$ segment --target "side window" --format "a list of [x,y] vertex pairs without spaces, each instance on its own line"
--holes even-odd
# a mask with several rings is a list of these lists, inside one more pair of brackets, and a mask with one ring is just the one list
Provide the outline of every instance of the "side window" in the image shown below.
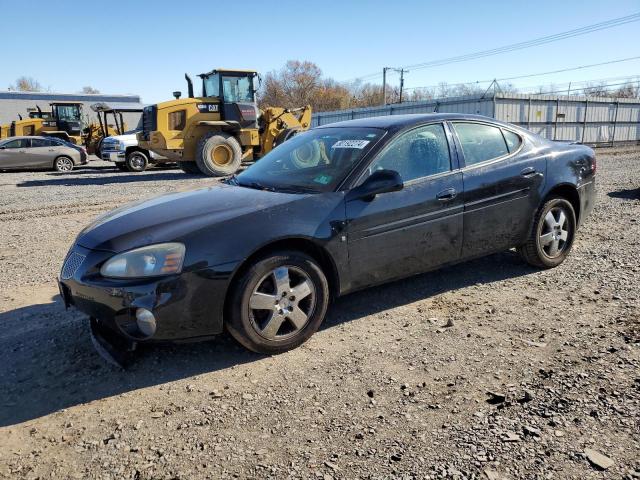
[[504,137],[506,141],[510,153],[514,152],[521,146],[522,140],[520,136],[508,130],[503,130]]
[[183,130],[186,124],[186,110],[180,110],[173,112],[169,113],[169,130]]
[[39,139],[33,138],[35,139],[31,139],[31,146],[32,148],[41,147],[46,147],[51,145],[51,142],[47,140],[43,139]]
[[4,144],[4,147],[7,149],[13,149],[22,148],[22,140],[18,139],[11,141]]
[[466,166],[472,165],[506,155],[509,153],[503,136],[500,128],[484,124],[470,123],[454,123],[453,125],[463,149]]
[[375,159],[370,167],[369,172],[385,169],[397,171],[404,182],[444,172],[450,171],[451,165],[448,141],[442,124],[433,124],[414,129],[398,137]]

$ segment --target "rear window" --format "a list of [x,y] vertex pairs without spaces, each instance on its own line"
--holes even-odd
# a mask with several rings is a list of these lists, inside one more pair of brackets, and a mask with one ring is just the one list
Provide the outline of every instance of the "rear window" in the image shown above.
[[462,147],[466,166],[472,165],[503,156],[509,153],[506,143],[500,128],[484,124],[472,123],[454,123],[454,128],[457,134]]
[[510,154],[517,150],[521,146],[522,140],[520,136],[508,130],[503,130],[504,137],[508,147]]

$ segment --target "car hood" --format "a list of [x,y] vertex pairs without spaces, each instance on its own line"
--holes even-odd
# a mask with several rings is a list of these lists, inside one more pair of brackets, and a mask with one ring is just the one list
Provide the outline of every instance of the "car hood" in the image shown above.
[[146,245],[180,240],[189,234],[198,230],[227,220],[273,207],[297,200],[306,195],[272,192],[222,184],[213,187],[178,193],[168,194],[152,199],[124,206],[99,217],[79,234],[76,244],[89,249],[119,252]]

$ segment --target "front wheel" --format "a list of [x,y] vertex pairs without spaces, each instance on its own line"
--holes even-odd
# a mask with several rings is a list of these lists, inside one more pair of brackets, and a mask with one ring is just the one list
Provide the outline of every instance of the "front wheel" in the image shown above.
[[140,151],[136,150],[127,154],[125,162],[127,169],[131,172],[143,172],[147,168],[149,161],[147,155]]
[[196,162],[201,172],[207,175],[216,177],[232,175],[240,168],[242,160],[242,150],[240,145],[234,137],[228,134],[221,132],[209,132],[200,139],[197,146],[196,158]]
[[244,272],[235,284],[228,305],[226,328],[237,341],[248,349],[258,353],[271,354],[281,353],[295,348],[303,343],[317,331],[326,314],[329,298],[329,289],[326,277],[319,265],[311,257],[299,252],[279,252],[260,259]]
[[518,252],[527,263],[540,268],[550,268],[560,265],[567,257],[572,247],[576,229],[576,216],[572,204],[564,198],[551,198],[541,207],[536,214],[530,236],[526,244],[518,248]]
[[65,156],[57,157],[54,163],[54,169],[58,172],[69,172],[73,170],[74,164],[71,158]]

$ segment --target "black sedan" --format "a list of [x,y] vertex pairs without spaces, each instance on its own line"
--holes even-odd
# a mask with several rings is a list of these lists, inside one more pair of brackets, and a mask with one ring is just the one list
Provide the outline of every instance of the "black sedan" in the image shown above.
[[112,211],[82,230],[68,254],[61,272],[60,289],[65,302],[90,315],[95,346],[113,356],[133,349],[139,342],[205,339],[228,330],[235,339],[252,351],[273,354],[299,346],[320,327],[331,299],[362,288],[515,247],[526,262],[540,268],[556,267],[569,255],[577,228],[594,207],[596,162],[593,150],[585,146],[548,141],[523,129],[480,116],[431,114],[382,117],[336,123],[311,130],[287,141],[245,171],[217,185],[185,193],[170,194]]

